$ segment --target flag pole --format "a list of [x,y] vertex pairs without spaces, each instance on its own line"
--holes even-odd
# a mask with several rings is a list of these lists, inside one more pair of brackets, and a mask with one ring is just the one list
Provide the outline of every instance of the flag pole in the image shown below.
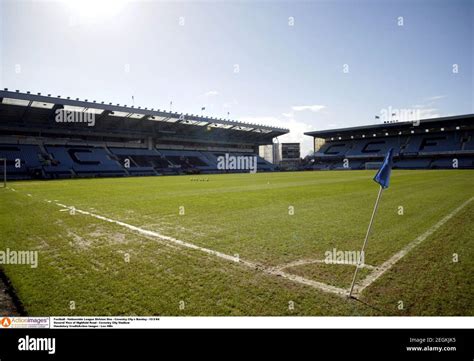
[[383,190],[384,189],[380,184],[380,188],[378,194],[373,211],[364,241],[361,252],[361,256],[359,256],[353,278],[349,294],[349,297],[352,297],[352,294],[360,264],[361,259],[363,254],[365,260],[365,250],[370,232],[372,227],[373,222]]

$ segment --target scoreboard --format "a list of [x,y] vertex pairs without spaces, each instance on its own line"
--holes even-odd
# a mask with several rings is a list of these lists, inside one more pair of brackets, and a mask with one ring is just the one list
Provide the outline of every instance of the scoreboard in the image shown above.
[[282,156],[282,160],[291,160],[300,159],[300,143],[282,143],[281,146]]

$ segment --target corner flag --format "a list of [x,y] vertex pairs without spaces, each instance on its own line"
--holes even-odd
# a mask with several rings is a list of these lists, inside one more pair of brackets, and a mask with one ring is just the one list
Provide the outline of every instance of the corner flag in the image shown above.
[[[378,206],[383,190],[389,187],[390,180],[391,170],[393,163],[393,148],[390,148],[386,155],[382,165],[373,179],[376,182],[380,185],[380,187],[370,221],[362,248],[361,253],[365,257],[365,250],[367,243],[374,219]],[[361,257],[359,257],[358,263],[357,263],[352,282],[349,293],[349,297],[351,297],[355,284],[359,268],[361,267],[360,261]]]
[[390,148],[390,149],[386,155],[382,165],[377,173],[374,178],[374,181],[380,184],[381,187],[385,189],[389,187],[390,178],[392,165],[393,165],[393,148]]

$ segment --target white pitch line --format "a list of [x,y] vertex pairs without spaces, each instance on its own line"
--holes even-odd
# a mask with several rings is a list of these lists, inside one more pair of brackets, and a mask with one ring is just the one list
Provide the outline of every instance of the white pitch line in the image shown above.
[[[358,265],[350,263],[349,263],[342,261],[336,261],[330,262],[326,260],[318,259],[302,259],[294,261],[288,263],[277,266],[276,269],[281,270],[292,267],[296,267],[301,266],[317,263],[319,264],[334,265],[344,265],[356,267]],[[367,264],[362,264],[358,267],[362,268],[366,268],[372,270],[376,268],[377,267]]]
[[207,248],[198,246],[192,243],[187,242],[168,236],[159,233],[154,231],[146,230],[136,226],[131,225],[121,221],[116,220],[93,213],[55,202],[57,206],[68,209],[73,209],[78,213],[96,218],[107,222],[116,224],[149,237],[159,238],[166,241],[191,249],[200,251],[210,255],[212,255],[222,259],[243,265],[250,269],[259,270],[264,273],[274,276],[278,276],[294,282],[315,288],[325,292],[335,294],[341,296],[347,296],[348,290],[305,278],[300,276],[287,273],[275,268],[268,267],[249,261],[244,260],[238,257],[228,255],[224,253]]
[[386,272],[397,262],[402,258],[410,251],[424,241],[453,217],[466,206],[472,201],[474,200],[474,197],[472,197],[466,201],[443,218],[425,232],[419,236],[414,240],[408,244],[401,250],[395,254],[381,265],[375,268],[375,270],[371,273],[364,279],[360,283],[356,284],[354,289],[356,294],[360,294],[362,291],[368,287],[379,278]]
[[[300,276],[284,272],[280,269],[287,268],[289,264],[278,267],[270,268],[262,265],[206,248],[198,246],[188,242],[182,241],[172,237],[163,235],[157,232],[147,230],[119,221],[115,220],[73,207],[62,204],[55,200],[55,205],[68,209],[74,209],[76,212],[125,227],[129,229],[148,236],[162,239],[182,246],[188,248],[201,251],[229,261],[242,264],[251,269],[258,270],[270,275],[277,276],[330,293],[345,297],[349,295],[349,290],[341,288],[305,278]],[[354,287],[354,294],[358,295],[380,277],[411,250],[422,242],[436,231],[474,199],[474,196],[466,201],[417,238],[402,249],[380,266],[376,267],[374,271]]]

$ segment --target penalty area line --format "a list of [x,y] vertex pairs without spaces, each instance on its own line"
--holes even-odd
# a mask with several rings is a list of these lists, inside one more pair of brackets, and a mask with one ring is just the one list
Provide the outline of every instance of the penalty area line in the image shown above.
[[408,244],[398,252],[391,257],[381,265],[375,268],[376,269],[354,287],[355,295],[359,294],[372,284],[390,269],[398,261],[414,248],[424,241],[440,228],[458,213],[472,201],[474,200],[473,196],[443,218],[414,240]]
[[[333,261],[331,262],[324,259],[301,259],[280,265],[276,267],[279,270],[295,267],[303,266],[313,264],[323,264],[331,266],[332,265],[339,265],[356,267],[358,263],[350,263],[342,261]],[[366,268],[372,270],[377,267],[367,264],[359,264],[359,268]]]
[[116,220],[87,211],[76,208],[72,206],[68,206],[57,202],[53,203],[64,209],[73,210],[78,213],[121,226],[138,233],[149,237],[156,238],[191,249],[195,250],[229,261],[242,265],[250,269],[257,270],[269,275],[280,277],[302,285],[309,286],[324,292],[334,294],[345,297],[348,295],[348,290],[320,282],[312,280],[296,275],[285,272],[280,269],[265,266],[217,251],[174,238],[157,232],[148,230],[117,220]]

